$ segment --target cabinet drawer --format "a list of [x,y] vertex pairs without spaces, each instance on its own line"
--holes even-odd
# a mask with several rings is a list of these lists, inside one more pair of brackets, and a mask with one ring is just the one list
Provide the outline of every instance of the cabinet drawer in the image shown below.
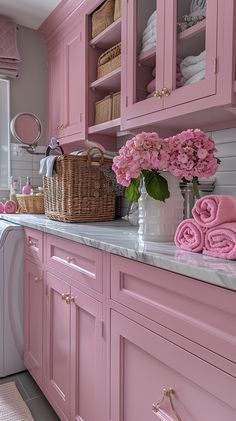
[[58,238],[58,237],[47,235],[47,251],[46,253],[47,265],[54,268],[60,272],[62,272],[83,285],[96,291],[102,294],[102,252],[94,248],[79,244],[75,242]]
[[[168,271],[120,257],[111,255],[111,298],[156,322],[176,332],[215,353],[226,358],[231,362],[236,363],[236,296],[235,292]],[[236,365],[231,363],[233,370],[232,374],[236,377]]]
[[[178,419],[184,421],[234,421],[236,417],[236,410],[235,395],[236,379],[220,370],[149,330],[118,313],[112,310],[111,315],[111,414],[110,418],[114,421],[161,421],[174,421]],[[163,392],[163,388],[173,388],[175,392],[173,396],[173,405],[180,418],[175,416],[167,397],[162,401],[160,408],[166,413],[165,417],[158,417],[151,406],[161,399]]]
[[34,260],[36,259],[40,261],[41,262],[43,262],[43,233],[39,231],[33,229],[27,228],[26,227],[24,231],[25,235],[25,251],[28,256],[32,259]]

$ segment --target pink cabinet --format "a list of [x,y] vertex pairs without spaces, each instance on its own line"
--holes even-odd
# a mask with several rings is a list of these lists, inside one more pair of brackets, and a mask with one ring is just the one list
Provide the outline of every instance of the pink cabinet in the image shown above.
[[43,322],[44,288],[43,272],[40,266],[27,259],[25,263],[24,290],[24,361],[25,365],[29,370],[32,375],[41,387],[43,383]]
[[46,313],[46,343],[46,388],[47,392],[60,412],[63,419],[69,419],[70,407],[70,306],[67,298],[70,291],[70,285],[58,277],[48,272],[47,275],[47,285],[46,292],[47,296]]
[[[234,395],[235,385],[235,379],[231,376],[186,351],[178,346],[128,318],[112,310],[111,316],[111,421],[152,421],[157,420],[168,421],[184,420],[193,421],[213,420],[218,421],[234,421],[236,408]],[[175,392],[171,395],[174,411],[168,396],[163,398],[163,389],[174,389]]]
[[58,138],[65,138],[67,142],[74,141],[84,136],[84,119],[85,101],[84,94],[85,90],[83,82],[84,76],[84,61],[83,57],[85,49],[83,45],[83,30],[82,23],[80,21],[66,28],[63,36],[59,37],[59,41],[54,39],[49,46],[48,64],[49,70],[49,137],[54,136]]
[[[235,77],[232,73],[233,59],[233,51],[231,42],[227,53],[221,42],[225,36],[233,40],[233,14],[235,5],[233,1],[217,0],[208,0],[206,8],[200,13],[201,19],[195,11],[195,24],[188,27],[184,20],[184,16],[191,14],[193,5],[190,0],[171,0],[167,3],[163,0],[155,0],[148,2],[144,0],[131,0],[123,2],[122,35],[126,46],[122,65],[122,84],[121,89],[124,94],[122,104],[122,128],[129,129],[146,125],[158,124],[159,127],[173,128],[180,127],[186,128],[198,124],[205,125],[217,122],[226,116],[212,115],[212,108],[232,102],[232,84]],[[227,82],[225,77],[227,71]]]

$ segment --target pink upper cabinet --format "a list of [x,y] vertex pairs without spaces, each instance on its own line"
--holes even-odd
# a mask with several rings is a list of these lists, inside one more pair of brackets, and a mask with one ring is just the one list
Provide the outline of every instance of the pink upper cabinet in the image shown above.
[[170,128],[185,127],[195,124],[205,125],[226,117],[221,113],[220,118],[216,111],[212,116],[212,108],[232,103],[233,61],[233,23],[234,1],[228,0],[226,9],[225,0],[207,0],[205,8],[197,9],[191,0],[171,0],[167,2],[163,0],[130,0],[123,3],[122,34],[126,48],[122,63],[122,92],[126,92],[122,102],[122,128],[127,129],[144,125],[152,125],[156,123],[161,126]]
[[62,139],[61,143],[77,140],[84,137],[84,115],[85,111],[84,84],[84,49],[83,25],[81,21],[77,21],[68,27],[66,27],[62,37],[59,42],[55,42],[49,50],[49,136],[55,136]]

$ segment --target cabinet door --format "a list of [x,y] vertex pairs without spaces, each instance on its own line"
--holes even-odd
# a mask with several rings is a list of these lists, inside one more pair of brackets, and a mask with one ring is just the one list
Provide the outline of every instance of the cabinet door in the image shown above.
[[67,35],[64,41],[64,74],[63,78],[64,100],[63,99],[64,108],[63,115],[64,113],[63,123],[65,127],[64,129],[63,136],[68,136],[82,132],[82,122],[84,125],[84,115],[85,101],[84,94],[85,90],[83,81],[85,76],[84,74],[85,58],[84,59],[85,51],[85,47],[83,47],[82,30],[82,23],[78,23],[75,28]]
[[42,386],[43,380],[43,370],[42,366],[43,362],[43,302],[44,286],[42,270],[35,264],[27,260],[25,262],[24,289],[24,361],[25,365],[37,382]]
[[50,137],[54,136],[58,138],[63,136],[63,91],[62,87],[63,75],[63,43],[61,43],[54,47],[49,51],[48,58],[49,84],[49,135]]
[[[163,95],[165,109],[170,107],[189,102],[212,95],[216,93],[216,68],[217,46],[217,22],[218,0],[207,0],[206,4],[206,8],[200,8],[200,4],[196,8],[191,0],[170,0],[165,10],[165,53],[164,84],[163,86],[166,91]],[[191,18],[192,22],[185,22]],[[199,2],[203,5],[204,2]]]
[[[198,421],[209,420],[220,421],[224,420],[231,421],[236,420],[236,407],[234,394],[236,379],[188,352],[169,341],[116,312],[112,311],[111,320],[111,417],[112,421],[146,421],[163,420]],[[171,403],[168,398],[164,398],[160,406],[162,411],[154,413],[152,405],[162,398],[164,388],[173,388],[175,392],[173,396],[173,405],[180,418],[176,417],[171,407]]]
[[72,343],[71,350],[71,367],[72,401],[72,420],[81,421],[105,421],[104,409],[105,401],[105,341],[103,335],[102,304],[96,300],[81,292],[77,289],[71,288],[72,294],[74,301],[71,306],[71,339]]
[[[123,84],[122,88],[127,94],[126,98],[125,117],[128,120],[161,110],[164,106],[161,97],[154,97],[154,93],[162,89],[164,82],[164,5],[164,0],[131,0],[124,3],[122,25],[122,34],[125,40],[125,54],[123,54],[124,60],[122,68],[127,70],[123,74],[122,80]],[[155,47],[158,41],[158,48]],[[158,15],[155,11],[158,10]]]
[[64,294],[70,293],[70,285],[50,273],[47,273],[47,293],[46,316],[46,387],[48,393],[55,404],[67,418],[69,418],[70,400],[69,394],[70,390],[69,384],[70,380],[70,305],[66,302]]

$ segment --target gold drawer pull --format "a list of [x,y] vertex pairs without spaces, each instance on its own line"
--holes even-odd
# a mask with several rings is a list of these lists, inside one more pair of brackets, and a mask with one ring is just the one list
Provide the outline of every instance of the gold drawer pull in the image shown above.
[[155,91],[154,96],[155,97],[159,99],[161,99],[163,95],[163,92],[161,91]]
[[36,283],[44,281],[43,280],[43,278],[41,277],[36,277],[38,276],[34,277],[34,282]]
[[73,257],[67,257],[66,260],[69,265],[70,263],[74,262],[75,258]]
[[70,293],[62,293],[61,296],[62,300],[66,300],[69,296],[70,298]]
[[178,421],[183,421],[179,415],[178,414],[175,408],[173,403],[172,396],[175,392],[173,388],[164,388],[163,390],[163,394],[160,400],[152,405],[152,409],[153,413],[159,417],[162,421],[174,421],[165,411],[161,409],[161,405],[166,397],[167,398],[169,399],[171,409],[173,412]]

